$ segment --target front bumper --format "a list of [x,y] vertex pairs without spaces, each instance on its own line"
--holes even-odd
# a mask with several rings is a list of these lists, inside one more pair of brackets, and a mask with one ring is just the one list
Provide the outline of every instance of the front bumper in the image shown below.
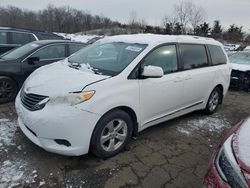
[[[71,106],[64,104],[51,105],[48,103],[42,110],[36,111],[29,111],[22,105],[19,94],[16,99],[16,109],[18,116],[18,122],[19,126],[24,134],[34,143],[47,151],[59,154],[71,156],[77,156],[87,154],[89,150],[90,142],[93,131],[97,122],[100,118],[100,115],[82,110],[79,106]],[[69,142],[70,146],[59,144],[55,141],[56,139],[65,140]]]
[[236,70],[232,70],[231,77],[230,87],[233,88],[241,90],[250,90],[250,72],[245,72]]

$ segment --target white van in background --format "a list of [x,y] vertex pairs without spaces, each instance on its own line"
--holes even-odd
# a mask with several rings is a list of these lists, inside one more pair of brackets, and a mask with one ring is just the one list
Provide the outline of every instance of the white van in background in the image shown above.
[[176,36],[144,34],[107,37],[81,50],[67,59],[41,68],[34,72],[26,81],[16,100],[16,107],[19,125],[26,136],[34,143],[48,151],[65,155],[83,155],[90,151],[101,158],[107,158],[113,156],[122,151],[132,136],[148,127],[191,112],[197,110],[203,110],[208,114],[215,112],[226,93],[229,86],[231,69],[222,44],[212,39],[189,36]]

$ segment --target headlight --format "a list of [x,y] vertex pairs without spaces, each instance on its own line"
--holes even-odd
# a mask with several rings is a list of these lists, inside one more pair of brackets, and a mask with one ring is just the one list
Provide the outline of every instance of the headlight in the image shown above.
[[232,149],[232,145],[231,144],[233,135],[230,137],[229,137],[220,150],[216,158],[216,167],[219,173],[223,180],[229,184],[232,188],[243,188],[248,187],[245,179],[238,164],[235,159]]
[[95,93],[95,91],[84,91],[86,92],[78,93],[71,93],[66,96],[60,96],[52,98],[50,98],[50,102],[53,103],[67,103],[73,106],[74,105],[80,104],[81,103],[87,101],[92,98]]

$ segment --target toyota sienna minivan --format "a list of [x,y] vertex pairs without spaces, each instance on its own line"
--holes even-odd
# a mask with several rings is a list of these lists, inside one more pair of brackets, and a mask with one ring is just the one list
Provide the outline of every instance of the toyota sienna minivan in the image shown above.
[[197,110],[203,110],[207,114],[212,114],[222,102],[229,86],[231,69],[222,44],[212,39],[189,36],[176,36],[145,34],[136,34],[107,37],[79,51],[66,59],[38,69],[30,75],[24,84],[16,99],[16,108],[18,115],[18,122],[22,131],[32,142],[48,151],[65,155],[81,155],[86,154],[90,151],[100,158],[107,158],[113,156],[122,151],[128,143],[131,137],[146,128],[191,112]]

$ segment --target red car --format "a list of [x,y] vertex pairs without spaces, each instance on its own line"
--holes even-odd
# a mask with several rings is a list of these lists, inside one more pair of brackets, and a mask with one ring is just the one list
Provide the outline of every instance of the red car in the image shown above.
[[233,127],[231,130],[218,146],[217,151],[213,154],[212,159],[210,163],[209,168],[204,180],[204,188],[250,188],[250,117],[244,120],[243,120]]

